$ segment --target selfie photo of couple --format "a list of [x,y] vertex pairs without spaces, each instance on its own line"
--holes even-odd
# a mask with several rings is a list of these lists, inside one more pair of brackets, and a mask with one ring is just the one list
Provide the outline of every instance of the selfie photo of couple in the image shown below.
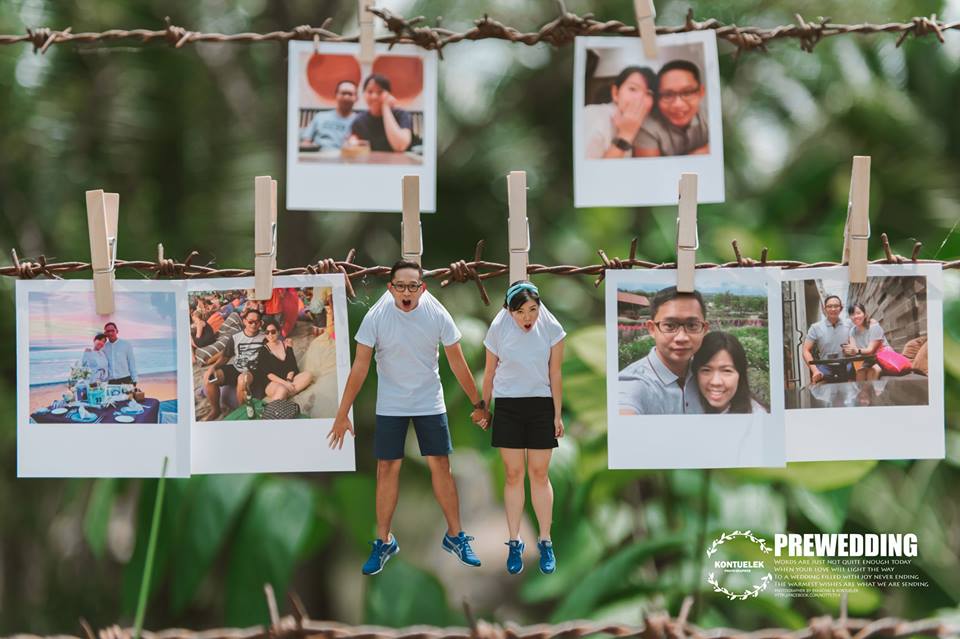
[[677,291],[675,272],[610,271],[607,276],[608,423],[610,468],[782,466],[785,462],[783,396],[770,390],[783,365],[778,344],[781,324],[780,293],[776,269],[761,268],[723,275],[714,271],[697,272],[695,290],[688,292]]

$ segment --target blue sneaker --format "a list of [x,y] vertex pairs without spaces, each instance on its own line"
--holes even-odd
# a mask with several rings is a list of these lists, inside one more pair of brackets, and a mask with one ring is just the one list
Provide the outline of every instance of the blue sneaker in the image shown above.
[[518,574],[522,572],[524,567],[523,562],[522,555],[525,545],[520,539],[515,540],[511,540],[505,543],[508,547],[508,555],[506,565],[508,573],[513,574]]
[[399,552],[399,546],[396,537],[392,535],[392,539],[388,544],[379,539],[371,542],[372,548],[370,556],[363,566],[361,571],[365,575],[375,575],[382,571],[386,563],[391,557]]
[[445,534],[442,543],[443,549],[455,555],[464,564],[473,567],[477,567],[482,564],[472,549],[469,542],[475,538],[467,535],[462,531],[456,536],[452,536]]
[[556,561],[551,540],[542,540],[538,542],[537,546],[540,552],[539,566],[542,573],[547,574],[553,573],[556,568]]

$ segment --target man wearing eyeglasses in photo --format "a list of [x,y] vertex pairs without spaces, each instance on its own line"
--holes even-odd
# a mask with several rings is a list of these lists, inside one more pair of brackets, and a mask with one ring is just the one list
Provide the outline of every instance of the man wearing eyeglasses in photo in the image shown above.
[[654,346],[645,357],[626,366],[618,375],[619,384],[618,403],[619,415],[702,414],[703,410],[694,372],[690,370],[690,362],[700,347],[709,328],[703,298],[699,292],[681,293],[673,286],[661,290],[652,298],[650,306],[651,318],[646,323],[646,329],[654,339]]
[[450,367],[477,412],[485,408],[459,344],[461,334],[446,309],[426,289],[420,264],[402,260],[392,266],[387,291],[369,310],[356,333],[356,353],[339,408],[328,437],[331,448],[341,448],[347,432],[356,435],[348,413],[368,374],[370,361],[375,353],[378,379],[374,450],[377,460],[376,510],[377,532],[369,558],[362,568],[363,575],[378,574],[389,559],[399,551],[397,539],[391,534],[391,523],[398,499],[399,475],[409,423],[413,421],[421,455],[425,457],[431,472],[434,492],[447,523],[447,530],[441,542],[442,548],[456,556],[464,564],[475,567],[481,565],[470,545],[472,538],[461,529],[458,494],[448,459],[452,447],[439,371],[439,343],[443,346]]
[[699,67],[688,60],[674,60],[664,64],[658,72],[655,104],[656,108],[653,114],[644,124],[637,137],[635,147],[643,149],[655,147],[661,156],[710,154],[708,121],[700,108],[705,92]]
[[812,385],[822,381],[833,382],[851,381],[855,376],[852,363],[821,364],[817,365],[810,364],[814,357],[813,350],[816,346],[818,357],[823,358],[840,357],[844,347],[849,342],[852,324],[849,320],[840,318],[843,307],[842,301],[838,295],[828,295],[823,302],[824,319],[817,322],[810,326],[802,348],[802,355],[809,368]]
[[236,386],[237,401],[241,405],[246,402],[249,388],[253,378],[252,373],[265,340],[265,334],[261,332],[262,314],[256,307],[246,309],[241,313],[243,330],[234,333],[226,343],[224,350],[216,354],[207,362],[208,366],[204,374],[204,390],[212,410],[207,416],[206,421],[216,420],[220,415],[221,387]]

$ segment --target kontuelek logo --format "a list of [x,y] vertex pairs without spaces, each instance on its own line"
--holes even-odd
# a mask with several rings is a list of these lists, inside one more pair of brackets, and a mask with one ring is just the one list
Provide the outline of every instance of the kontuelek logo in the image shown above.
[[712,561],[706,581],[714,588],[714,592],[722,593],[730,600],[745,600],[751,597],[756,597],[769,586],[774,578],[765,565],[764,555],[772,553],[773,549],[767,546],[765,540],[754,535],[751,530],[743,531],[736,530],[731,533],[722,533],[720,537],[714,540],[706,552],[707,559]]

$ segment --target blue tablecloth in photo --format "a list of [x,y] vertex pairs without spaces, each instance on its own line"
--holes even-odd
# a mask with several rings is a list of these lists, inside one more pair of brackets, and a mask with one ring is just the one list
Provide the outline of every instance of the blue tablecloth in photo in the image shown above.
[[[66,423],[78,425],[96,423],[116,423],[114,414],[129,404],[129,399],[118,403],[111,407],[97,407],[87,406],[86,411],[97,416],[95,421],[82,422],[71,420],[71,415],[77,411],[77,407],[70,407],[67,413],[57,415],[48,411],[42,412],[36,412],[31,415],[31,419],[38,423]],[[133,423],[159,423],[159,415],[160,401],[152,398],[147,398],[140,402],[144,409],[142,413],[128,415],[133,418]]]

